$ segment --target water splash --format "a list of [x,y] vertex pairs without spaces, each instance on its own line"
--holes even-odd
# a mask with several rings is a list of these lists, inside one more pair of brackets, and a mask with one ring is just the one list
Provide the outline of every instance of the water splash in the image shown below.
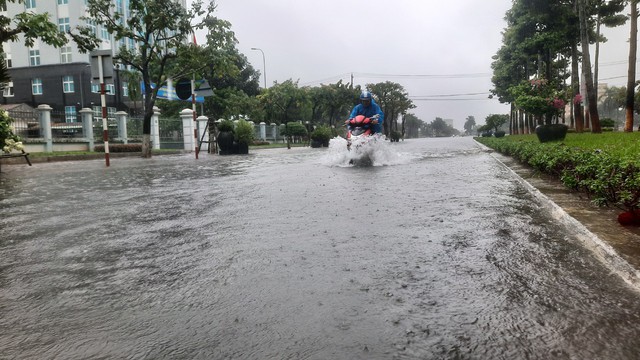
[[338,136],[330,140],[328,151],[321,160],[322,164],[328,166],[348,167],[355,166],[386,166],[404,164],[411,162],[411,157],[397,151],[393,147],[386,139],[385,135],[377,135],[366,138],[361,142],[352,144],[351,150],[347,150],[347,141],[345,138]]

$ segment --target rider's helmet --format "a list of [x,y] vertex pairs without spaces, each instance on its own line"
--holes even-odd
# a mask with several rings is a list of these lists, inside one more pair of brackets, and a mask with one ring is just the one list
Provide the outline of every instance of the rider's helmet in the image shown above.
[[372,97],[371,93],[370,92],[365,90],[366,91],[362,91],[362,92],[359,99],[363,105],[367,106],[370,104]]
[[365,90],[366,91],[362,91],[360,95],[360,100],[368,100],[370,101],[372,97],[370,92]]

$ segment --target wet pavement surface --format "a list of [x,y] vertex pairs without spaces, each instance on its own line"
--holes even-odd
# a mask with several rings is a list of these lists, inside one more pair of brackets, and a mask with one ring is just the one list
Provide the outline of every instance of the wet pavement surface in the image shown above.
[[466,137],[379,143],[371,154],[374,166],[352,166],[337,139],[329,149],[294,148],[251,151],[250,156],[182,155],[115,159],[108,168],[99,160],[3,167],[0,177],[0,353],[2,359],[438,359],[636,359],[640,351],[640,294],[634,285],[632,265],[592,244],[600,238],[571,220],[528,185],[500,157]]

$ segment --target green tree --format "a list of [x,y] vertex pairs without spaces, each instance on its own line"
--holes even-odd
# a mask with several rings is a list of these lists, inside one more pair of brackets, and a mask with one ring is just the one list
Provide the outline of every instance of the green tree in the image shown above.
[[[183,48],[187,38],[194,30],[204,28],[206,21],[212,20],[212,15],[215,9],[215,5],[212,1],[205,9],[201,0],[197,0],[193,2],[190,10],[185,9],[180,3],[172,0],[157,0],[153,1],[139,0],[130,0],[129,14],[122,14],[112,0],[88,0],[87,9],[88,15],[95,23],[103,25],[113,35],[115,44],[122,39],[132,39],[137,45],[137,49],[128,49],[124,46],[120,48],[114,60],[138,71],[141,75],[144,86],[144,110],[142,155],[147,158],[151,157],[150,134],[153,111],[159,88],[167,83],[167,70],[176,59],[178,51]],[[171,74],[178,77],[191,73],[190,69],[185,69],[184,74]],[[194,19],[203,19],[195,24],[190,23]],[[85,25],[81,30],[89,30]],[[155,87],[150,86],[155,83]]]
[[526,112],[535,116],[538,126],[543,123],[542,119],[545,118],[545,123],[550,124],[552,116],[556,116],[564,109],[565,103],[562,93],[556,90],[557,86],[545,79],[533,79],[528,81],[524,81],[518,86],[511,87],[512,96],[515,98],[515,105]]
[[347,84],[343,84],[341,80],[336,83],[327,85],[323,84],[319,87],[315,87],[308,90],[309,92],[314,116],[312,117],[313,121],[317,121],[322,118],[327,119],[329,125],[342,125],[343,120],[346,120],[360,93],[360,86],[353,88]]
[[432,132],[432,136],[437,137],[444,137],[451,136],[457,133],[457,131],[446,123],[441,117],[435,117],[437,118],[430,123],[430,129]]
[[130,101],[134,102],[133,103],[133,109],[129,105],[129,110],[131,115],[138,115],[138,102],[141,102],[143,98],[142,93],[142,89],[140,83],[142,79],[140,73],[136,71],[123,70],[121,73],[123,79],[127,84],[129,93],[128,93]]
[[495,133],[496,132],[505,124],[509,121],[509,115],[503,114],[492,114],[488,116],[487,116],[485,120],[485,123],[488,128],[493,129]]
[[[281,83],[275,82],[274,85],[264,91],[259,97],[260,102],[265,110],[266,118],[280,124],[287,124],[292,121],[299,120],[307,120],[311,116],[305,117],[305,111],[310,109],[310,104],[307,90],[298,87],[298,83],[290,79]],[[288,148],[290,148],[291,136],[287,136],[287,142]]]
[[403,126],[405,130],[404,134],[406,138],[415,138],[419,137],[419,130],[423,128],[425,122],[418,118],[415,114],[410,113],[403,116]]
[[383,125],[385,135],[389,136],[391,131],[398,131],[398,125],[397,120],[400,115],[407,113],[407,111],[416,107],[409,98],[408,94],[402,85],[389,81],[373,84],[367,84],[366,87],[375,97],[384,114],[384,121]]
[[205,97],[204,112],[210,119],[214,120],[220,118],[242,118],[247,117],[253,121],[265,121],[265,114],[256,97],[260,94],[259,83],[260,74],[251,66],[246,56],[237,50],[237,40],[229,22],[212,16],[203,24],[206,31],[206,42],[202,45],[192,45],[183,47],[179,54],[179,59],[168,71],[172,74],[180,74],[185,69],[191,69],[193,77],[207,80],[213,91],[213,95]]
[[594,66],[594,87],[598,90],[598,75],[599,63],[600,43],[606,42],[607,38],[600,33],[601,25],[605,25],[607,27],[616,27],[626,23],[627,17],[621,13],[625,7],[625,0],[591,0],[590,5],[595,8],[596,18],[595,31],[596,39],[595,43]]
[[280,83],[276,82],[259,96],[260,101],[264,108],[268,119],[279,124],[285,124],[291,121],[298,120],[307,120],[304,116],[305,110],[309,109],[308,96],[306,91],[298,86],[298,82],[290,79]]
[[474,116],[468,116],[466,119],[466,120],[463,127],[464,127],[465,133],[467,135],[471,135],[476,127],[476,123],[475,118]]

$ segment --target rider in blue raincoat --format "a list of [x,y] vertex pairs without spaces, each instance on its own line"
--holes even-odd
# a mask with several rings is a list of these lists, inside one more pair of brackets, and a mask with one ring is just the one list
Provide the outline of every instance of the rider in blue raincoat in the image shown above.
[[384,117],[382,110],[372,97],[371,93],[368,91],[363,91],[360,96],[361,103],[354,107],[347,122],[348,123],[350,119],[352,119],[358,115],[363,115],[366,117],[371,117],[377,114],[380,116],[377,120],[373,120],[372,124],[374,125],[372,130],[376,133],[382,133]]

